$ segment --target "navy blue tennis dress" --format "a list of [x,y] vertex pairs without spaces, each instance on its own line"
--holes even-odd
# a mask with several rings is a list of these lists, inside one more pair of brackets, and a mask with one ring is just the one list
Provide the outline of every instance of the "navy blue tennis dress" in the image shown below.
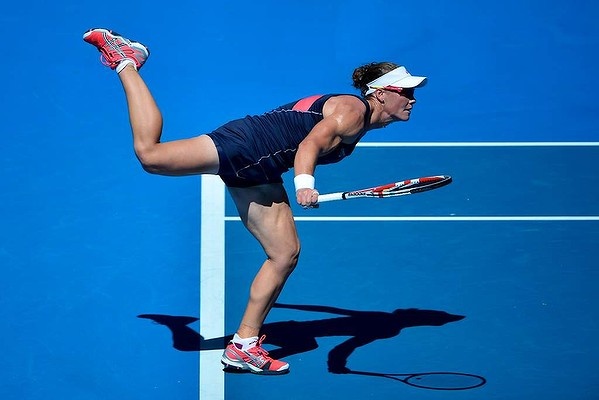
[[[326,101],[338,94],[330,94],[307,97],[282,106],[261,115],[249,116],[229,122],[209,134],[215,144],[218,151],[220,166],[218,174],[226,185],[232,187],[247,187],[269,183],[282,183],[282,174],[293,167],[298,146],[317,123],[323,119],[323,107]],[[319,157],[316,164],[335,163],[352,153],[357,143],[365,133],[369,123],[370,113],[369,102],[356,95],[366,105],[364,128],[355,143],[349,144],[342,143],[326,154]]]

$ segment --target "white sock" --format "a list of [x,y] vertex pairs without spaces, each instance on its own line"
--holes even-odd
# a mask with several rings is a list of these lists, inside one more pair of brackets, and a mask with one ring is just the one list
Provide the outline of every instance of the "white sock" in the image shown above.
[[133,65],[133,67],[137,70],[135,63],[133,60],[127,58],[127,59],[122,60],[117,66],[116,69],[117,74],[121,72],[128,64]]
[[235,343],[242,345],[242,349],[240,350],[246,350],[256,345],[258,341],[258,337],[256,336],[248,338],[243,338],[239,337],[237,333],[235,333],[233,339],[231,340]]

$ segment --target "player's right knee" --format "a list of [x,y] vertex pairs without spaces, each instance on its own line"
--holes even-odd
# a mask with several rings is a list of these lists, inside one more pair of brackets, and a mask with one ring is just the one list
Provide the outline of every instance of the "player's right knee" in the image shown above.
[[301,249],[299,243],[297,245],[288,247],[285,251],[282,251],[274,257],[272,259],[279,268],[282,269],[285,274],[290,274],[295,268],[299,260],[300,252]]

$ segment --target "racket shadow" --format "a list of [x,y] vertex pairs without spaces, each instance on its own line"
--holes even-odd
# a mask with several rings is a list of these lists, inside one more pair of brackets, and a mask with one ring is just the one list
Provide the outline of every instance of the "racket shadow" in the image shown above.
[[486,384],[486,378],[479,375],[459,372],[427,372],[407,374],[389,374],[365,371],[347,370],[346,374],[380,377],[401,382],[410,386],[423,389],[452,391],[463,390],[468,390],[478,388]]
[[[283,321],[268,323],[263,326],[263,333],[267,335],[267,343],[277,348],[269,351],[272,357],[278,359],[315,350],[319,347],[317,338],[328,337],[351,337],[329,351],[327,361],[329,372],[339,374],[350,373],[346,366],[348,359],[355,350],[377,340],[388,339],[397,336],[404,328],[424,326],[439,326],[464,319],[464,316],[451,314],[444,311],[415,309],[397,309],[391,312],[375,311],[359,311],[319,305],[294,305],[277,303],[275,308],[339,315],[337,317],[302,321]],[[175,349],[182,351],[195,351],[224,349],[232,335],[208,339],[187,325],[199,320],[194,317],[153,314],[141,314],[139,318],[149,319],[170,329],[172,334],[172,344]]]

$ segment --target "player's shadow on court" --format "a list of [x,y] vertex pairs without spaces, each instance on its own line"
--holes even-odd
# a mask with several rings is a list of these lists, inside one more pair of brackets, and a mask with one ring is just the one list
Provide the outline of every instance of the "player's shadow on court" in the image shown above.
[[[330,373],[347,373],[351,371],[346,368],[347,360],[354,350],[380,339],[387,339],[399,335],[404,328],[423,326],[441,326],[451,322],[462,320],[465,316],[449,314],[445,311],[413,309],[398,309],[391,312],[349,310],[327,306],[276,304],[277,308],[341,315],[339,317],[306,321],[284,321],[268,323],[263,326],[263,333],[268,336],[267,343],[278,348],[269,351],[270,355],[276,359],[310,351],[318,348],[317,337],[351,337],[329,351],[327,363]],[[181,351],[194,351],[223,349],[233,335],[209,339],[206,339],[187,325],[198,320],[194,317],[161,315],[157,314],[144,314],[137,317],[150,319],[171,329],[174,348]]]

